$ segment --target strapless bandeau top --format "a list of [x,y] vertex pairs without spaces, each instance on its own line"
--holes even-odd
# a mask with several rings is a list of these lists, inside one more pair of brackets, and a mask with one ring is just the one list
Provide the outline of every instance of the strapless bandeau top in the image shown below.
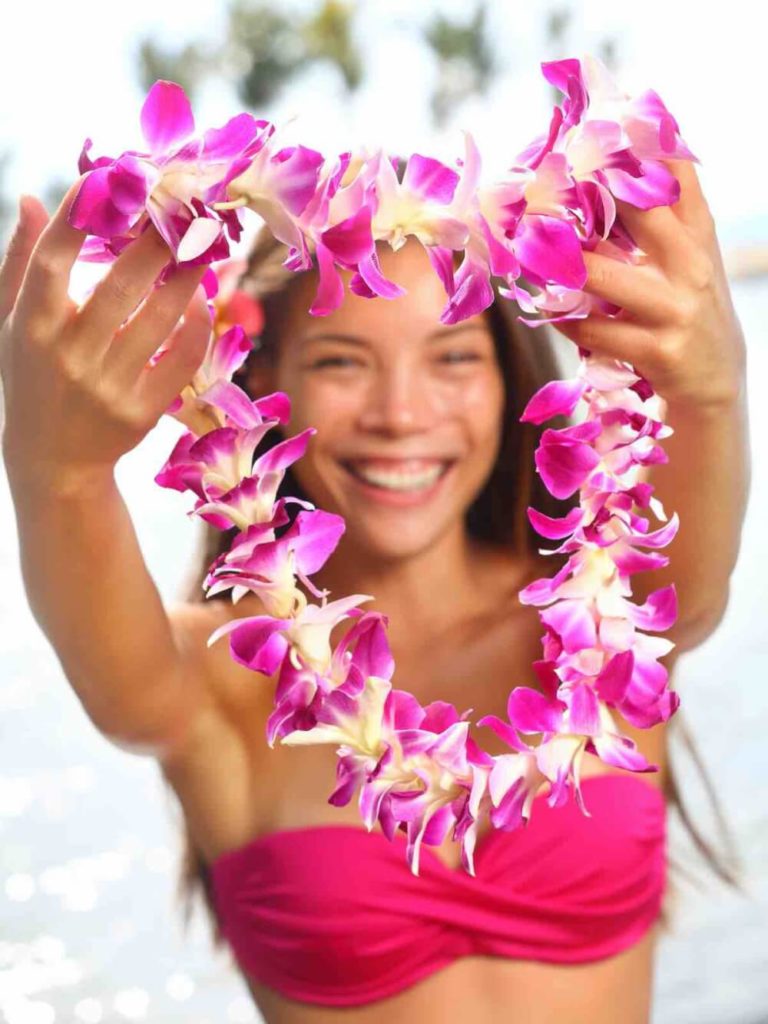
[[582,790],[589,817],[582,814],[572,797],[560,808],[550,808],[543,792],[535,798],[529,823],[511,832],[493,829],[480,837],[474,854],[476,876],[446,866],[430,846],[422,846],[419,877],[412,875],[405,858],[405,835],[398,831],[391,843],[381,831],[367,832],[363,826],[335,824],[294,828],[261,836],[241,847],[221,854],[209,865],[213,899],[222,932],[244,974],[297,1001],[330,1006],[362,1005],[395,994],[463,956],[480,955],[568,964],[604,959],[632,945],[649,929],[660,913],[667,873],[666,801],[658,788],[633,776],[610,773],[582,778]]

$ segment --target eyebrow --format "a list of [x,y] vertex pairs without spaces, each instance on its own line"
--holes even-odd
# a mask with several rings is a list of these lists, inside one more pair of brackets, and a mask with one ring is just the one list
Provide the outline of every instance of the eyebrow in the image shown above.
[[[341,332],[328,332],[304,334],[300,339],[301,344],[319,340],[327,340],[342,341],[355,345],[364,346],[368,343],[366,339],[357,335]],[[427,340],[439,340],[445,338],[450,338],[459,333],[470,330],[487,329],[485,324],[477,323],[464,323],[448,329],[437,330],[428,335]]]

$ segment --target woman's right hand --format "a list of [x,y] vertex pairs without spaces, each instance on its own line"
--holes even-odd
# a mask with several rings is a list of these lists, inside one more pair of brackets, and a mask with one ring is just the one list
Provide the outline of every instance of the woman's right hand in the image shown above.
[[[40,202],[29,196],[0,271],[0,369],[6,406],[2,448],[9,474],[44,487],[66,488],[111,471],[120,457],[136,446],[153,427],[203,361],[212,325],[200,284],[205,266],[177,268],[166,284],[153,290],[153,284],[171,257],[170,249],[152,225],[117,258],[87,300],[79,308],[68,295],[69,275],[87,235],[69,224],[66,217],[82,178],[71,187],[51,220]],[[147,363],[164,341],[168,349],[153,367]]]

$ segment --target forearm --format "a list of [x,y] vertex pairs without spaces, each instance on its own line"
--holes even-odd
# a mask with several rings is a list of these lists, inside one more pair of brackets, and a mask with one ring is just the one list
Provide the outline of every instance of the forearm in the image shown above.
[[[635,600],[668,583],[675,583],[679,609],[678,625],[665,634],[674,640],[686,630],[719,619],[727,601],[729,579],[737,560],[750,483],[750,459],[746,389],[744,385],[741,395],[729,403],[711,407],[667,403],[662,417],[676,432],[662,442],[670,463],[652,466],[646,478],[654,487],[654,496],[661,501],[668,516],[677,511],[680,519],[680,528],[675,538],[663,551],[671,560],[665,568],[636,574],[632,581]],[[651,530],[661,525],[653,519]]]
[[130,517],[111,471],[65,489],[23,479],[23,473],[7,467],[16,512],[22,574],[31,611],[56,652],[67,677],[97,728],[115,738],[142,743],[163,739],[175,708],[183,706],[179,657],[172,631],[158,592],[144,562]]

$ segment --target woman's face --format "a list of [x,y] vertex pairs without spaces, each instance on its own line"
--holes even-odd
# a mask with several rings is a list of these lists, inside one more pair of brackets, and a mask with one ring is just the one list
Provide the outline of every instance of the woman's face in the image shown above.
[[375,558],[407,558],[429,547],[451,529],[463,529],[464,514],[482,488],[496,460],[504,398],[504,384],[488,322],[482,313],[452,326],[440,325],[439,317],[447,298],[422,246],[412,239],[396,253],[383,246],[379,254],[383,273],[405,288],[408,294],[392,300],[362,298],[347,291],[347,272],[343,305],[325,318],[307,314],[317,282],[314,273],[298,284],[281,333],[278,356],[270,379],[248,380],[251,389],[286,391],[291,401],[290,435],[312,425],[317,429],[306,454],[292,469],[308,497],[319,507],[345,517],[347,540]]

